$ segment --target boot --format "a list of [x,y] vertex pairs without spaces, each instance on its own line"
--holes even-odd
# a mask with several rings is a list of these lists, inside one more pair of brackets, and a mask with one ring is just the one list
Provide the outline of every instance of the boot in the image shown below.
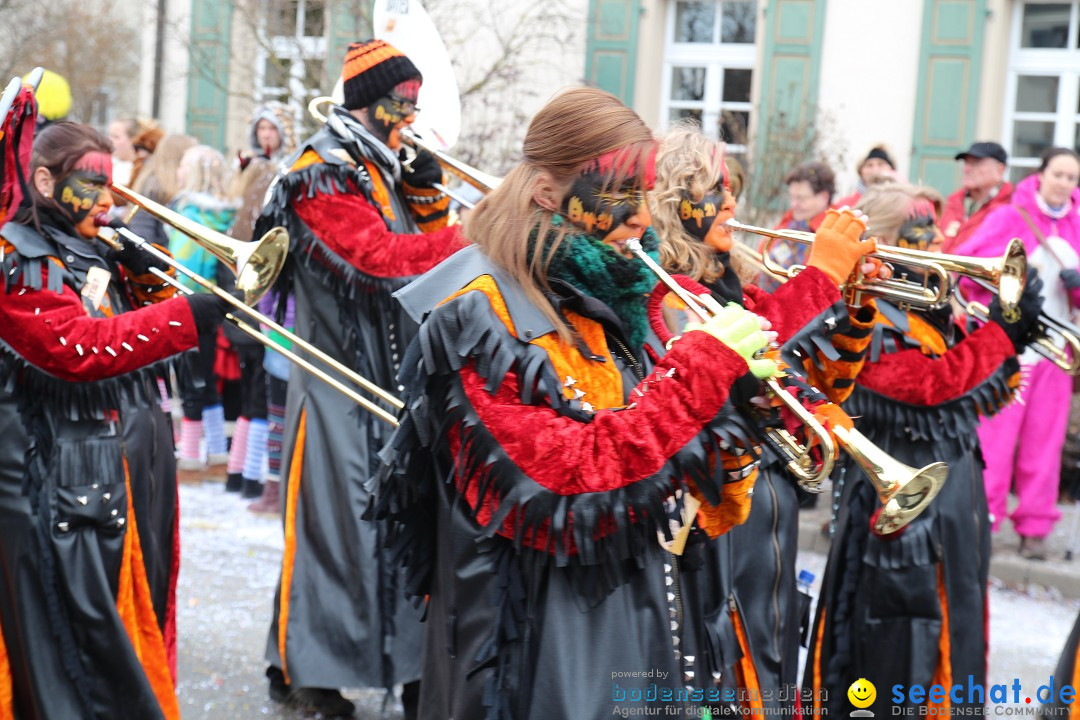
[[259,499],[248,506],[248,510],[255,513],[280,516],[281,512],[280,497],[280,481],[268,479],[264,485],[262,494]]
[[255,479],[243,478],[242,483],[242,498],[247,499],[256,499],[261,497],[263,493],[263,483],[259,480]]
[[1030,560],[1046,561],[1047,557],[1047,552],[1044,538],[1032,536],[1021,536],[1021,541],[1019,551],[1019,555],[1023,558]]
[[418,710],[420,681],[416,681],[403,684],[402,693],[402,701],[405,720],[416,720],[418,715]]
[[225,492],[240,492],[244,486],[244,482],[241,473],[228,473],[225,486]]

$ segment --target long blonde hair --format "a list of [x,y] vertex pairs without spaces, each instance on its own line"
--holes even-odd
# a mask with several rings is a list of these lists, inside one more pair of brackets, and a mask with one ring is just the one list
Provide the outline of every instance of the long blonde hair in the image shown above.
[[184,175],[179,179],[180,193],[184,195],[200,193],[222,200],[228,199],[227,188],[229,177],[229,168],[222,153],[208,145],[196,145],[187,149],[181,157],[180,166]]
[[933,206],[936,218],[940,219],[943,203],[942,195],[933,188],[905,183],[888,182],[873,184],[855,207],[869,217],[868,233],[886,244],[893,245],[897,243],[902,226],[910,217],[912,206],[920,200],[928,202]]
[[163,204],[170,204],[180,190],[177,173],[181,158],[188,149],[198,144],[196,137],[180,134],[170,134],[161,139],[156,146],[154,152],[146,161],[133,187],[135,191]]
[[660,237],[660,263],[666,270],[686,275],[696,280],[710,282],[723,275],[723,267],[717,260],[714,250],[686,232],[680,218],[680,204],[687,195],[693,201],[700,201],[706,192],[717,185],[724,172],[723,146],[705,137],[695,124],[685,123],[677,126],[662,139],[656,165],[656,186],[649,196],[654,228]]
[[[611,94],[594,88],[580,87],[564,91],[548,102],[531,121],[523,145],[523,160],[508,173],[498,188],[483,199],[470,214],[464,226],[465,238],[479,246],[487,256],[519,282],[528,298],[543,312],[557,329],[562,340],[570,343],[572,335],[543,294],[548,287],[547,270],[556,251],[572,228],[567,221],[553,226],[554,212],[540,207],[533,198],[545,180],[553,183],[560,201],[587,162],[612,151],[621,151],[614,164],[618,171],[610,183],[620,183],[633,173],[642,181],[648,158],[655,145],[651,132],[638,115]],[[554,241],[547,245],[544,240],[553,229]]]

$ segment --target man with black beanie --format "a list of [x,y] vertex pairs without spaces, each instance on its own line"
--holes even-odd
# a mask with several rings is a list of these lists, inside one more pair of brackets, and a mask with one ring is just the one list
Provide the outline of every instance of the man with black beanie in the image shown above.
[[[289,258],[278,286],[280,297],[295,296],[295,332],[377,385],[397,392],[397,375],[403,353],[416,329],[390,294],[459,249],[462,243],[455,229],[446,227],[448,198],[436,187],[444,178],[433,156],[421,151],[408,166],[399,158],[400,132],[414,120],[422,75],[406,56],[380,39],[350,44],[343,67],[344,105],[330,108],[325,126],[309,139],[288,164],[290,169],[277,183],[256,227],[255,236],[276,225],[287,227],[291,240]],[[351,716],[355,708],[337,689],[344,687],[391,687],[403,683],[406,717],[414,717],[420,668],[421,630],[418,612],[402,599],[397,575],[384,551],[384,531],[377,522],[360,519],[369,500],[365,484],[391,428],[318,379],[294,366],[289,382],[282,463],[282,501],[286,546],[267,649],[271,699],[330,717]]]

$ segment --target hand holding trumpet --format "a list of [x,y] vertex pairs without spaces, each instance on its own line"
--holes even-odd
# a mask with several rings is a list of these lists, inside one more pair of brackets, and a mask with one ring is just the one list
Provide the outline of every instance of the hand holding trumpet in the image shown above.
[[865,215],[845,207],[840,210],[830,209],[814,236],[814,240],[807,263],[809,267],[816,267],[825,273],[838,287],[844,285],[855,270],[860,268],[866,275],[868,269],[872,274],[878,267],[863,268],[861,261],[865,255],[875,252],[877,248],[874,240],[862,240],[861,238],[867,227],[867,219]]

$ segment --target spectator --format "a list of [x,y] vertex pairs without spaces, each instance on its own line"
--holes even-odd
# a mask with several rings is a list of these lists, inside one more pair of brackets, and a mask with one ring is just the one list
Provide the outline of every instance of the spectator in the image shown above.
[[1007,153],[1000,144],[993,142],[975,142],[967,151],[956,154],[955,159],[963,161],[961,188],[948,197],[941,219],[941,224],[945,238],[942,253],[953,253],[973,235],[979,226],[994,209],[1009,204],[1012,193],[1012,185],[1004,180],[1007,163]]
[[[1009,490],[1013,483],[1020,502],[1009,517],[1021,538],[1020,555],[1029,559],[1046,559],[1045,539],[1061,515],[1055,506],[1058,495],[1061,456],[1070,408],[1072,379],[1050,361],[1029,350],[1020,358],[1027,369],[1023,403],[1014,404],[995,416],[983,420],[979,430],[986,465],[985,478],[989,508],[996,531],[1006,517]],[[1068,322],[1080,299],[1080,216],[1076,213],[1080,205],[1080,158],[1068,148],[1051,148],[1044,153],[1038,172],[1018,183],[1011,203],[994,209],[967,243],[957,247],[958,253],[984,257],[1001,256],[1010,238],[1019,237],[1027,250],[1029,266],[1037,270],[1044,286],[1044,314]]]
[[108,127],[108,137],[114,147],[113,158],[113,182],[122,185],[130,185],[132,181],[132,175],[137,154],[135,146],[135,138],[144,132],[156,126],[156,121],[132,117],[128,117],[113,121]]
[[836,205],[840,207],[844,206],[855,207],[870,185],[880,177],[897,178],[895,163],[883,144],[873,147],[857,166],[858,178],[854,192],[850,195],[837,201]]
[[[225,465],[228,460],[224,422],[224,410],[217,388],[215,368],[218,332],[199,336],[200,362],[204,384],[197,388],[194,383],[181,382],[180,392],[184,415],[181,427],[178,473],[181,482],[198,482],[204,477],[224,481],[224,472],[205,473],[200,441],[205,434],[207,463],[211,466]],[[184,216],[215,231],[226,232],[232,224],[236,213],[235,205],[225,192],[229,167],[221,153],[206,145],[197,145],[185,151],[180,163],[178,177],[180,192],[175,201],[175,209]],[[219,262],[211,253],[177,230],[170,232],[170,249],[178,262],[205,278],[216,281]],[[204,291],[187,278],[181,278],[181,282],[197,292]]]
[[[180,192],[178,174],[181,158],[188,149],[198,144],[194,137],[180,134],[172,134],[164,137],[157,145],[154,153],[148,158],[133,187],[136,192],[163,205],[170,205]],[[168,237],[164,225],[158,220],[146,212],[138,212],[127,222],[132,231],[138,235],[162,246],[168,246]]]
[[[775,228],[813,232],[817,230],[831,204],[835,189],[835,174],[829,166],[821,162],[810,162],[798,166],[788,173],[784,180],[788,190],[789,208]],[[805,265],[809,250],[809,245],[781,240],[772,243],[770,254],[773,260],[784,266],[796,264]],[[763,274],[760,278],[758,285],[769,292],[775,291],[779,285],[772,277]]]

